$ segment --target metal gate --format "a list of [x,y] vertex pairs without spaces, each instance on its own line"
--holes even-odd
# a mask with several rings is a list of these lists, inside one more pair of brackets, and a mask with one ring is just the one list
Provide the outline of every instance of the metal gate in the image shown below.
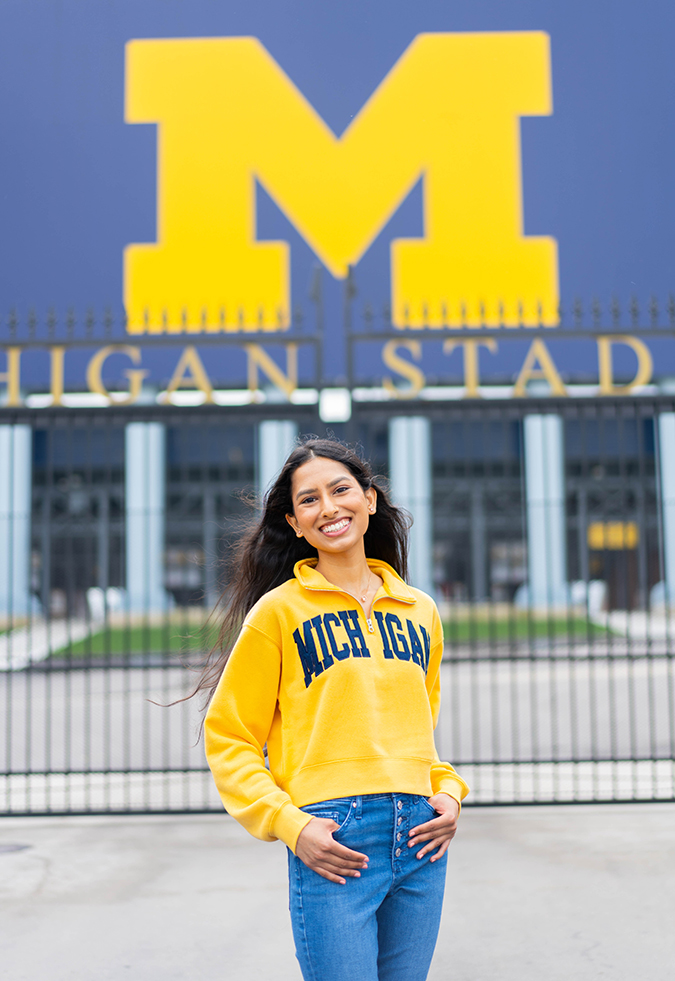
[[[376,404],[355,401],[351,420],[326,427],[313,406],[218,407],[3,410],[10,438],[30,427],[31,513],[23,516],[30,539],[31,585],[28,607],[8,609],[0,625],[0,808],[14,814],[211,810],[220,808],[197,738],[199,707],[192,701],[164,707],[188,691],[192,674],[183,662],[197,659],[211,642],[214,627],[208,616],[222,583],[236,571],[228,567],[228,549],[255,489],[258,428],[262,418],[292,419],[302,433],[331,433],[359,445],[386,477],[388,426],[393,414],[425,415],[431,426],[434,585],[446,631],[443,708],[438,733],[439,752],[455,764],[471,785],[473,803],[675,799],[675,618],[666,581],[664,515],[675,503],[663,501],[658,432],[659,414],[675,412],[675,398],[663,397]],[[564,441],[564,525],[567,571],[566,593],[543,606],[528,595],[528,528],[523,446],[524,419],[534,414],[560,417]],[[166,431],[163,501],[163,610],[132,608],[125,581],[128,520],[124,433],[130,422],[161,422]],[[13,569],[13,554],[1,558]]]

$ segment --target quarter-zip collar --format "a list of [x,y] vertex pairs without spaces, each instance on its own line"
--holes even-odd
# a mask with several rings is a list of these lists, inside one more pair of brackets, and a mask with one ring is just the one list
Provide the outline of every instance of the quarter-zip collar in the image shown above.
[[[367,563],[370,569],[382,579],[383,585],[376,594],[373,603],[384,594],[395,600],[411,605],[416,603],[416,597],[404,581],[389,564],[381,560],[368,558]],[[298,561],[294,567],[294,575],[303,587],[311,590],[330,591],[345,593],[346,591],[328,581],[323,575],[316,571],[315,567],[318,562],[318,558],[311,558]]]

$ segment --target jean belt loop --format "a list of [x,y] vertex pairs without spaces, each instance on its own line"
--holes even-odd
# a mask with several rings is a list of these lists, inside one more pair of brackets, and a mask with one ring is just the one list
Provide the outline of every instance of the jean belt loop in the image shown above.
[[362,796],[357,796],[354,800],[355,806],[356,804],[355,811],[355,816],[357,820],[360,820],[362,816]]

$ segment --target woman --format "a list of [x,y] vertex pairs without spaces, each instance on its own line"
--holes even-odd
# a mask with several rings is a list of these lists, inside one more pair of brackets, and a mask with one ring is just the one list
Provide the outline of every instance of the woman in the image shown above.
[[204,726],[207,757],[225,807],[250,833],[266,841],[280,839],[288,846],[290,907],[297,955],[305,981],[421,981],[427,977],[440,922],[447,849],[455,833],[461,802],[469,789],[449,764],[438,761],[432,736],[439,709],[442,630],[437,608],[426,594],[405,584],[408,522],[357,455],[337,441],[310,439],[294,449],[267,495],[261,520],[240,545],[238,574],[221,634],[223,654],[199,686],[213,691]]

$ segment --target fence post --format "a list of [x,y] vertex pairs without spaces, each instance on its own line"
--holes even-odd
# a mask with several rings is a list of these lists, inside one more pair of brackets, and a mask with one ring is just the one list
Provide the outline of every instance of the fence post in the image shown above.
[[134,422],[127,424],[125,432],[125,498],[126,520],[126,585],[129,609],[134,612],[160,612],[167,608],[167,596],[164,586],[165,488],[165,425],[157,422]]
[[431,440],[431,421],[426,417],[404,416],[391,418],[389,422],[389,456],[391,491],[396,504],[410,510],[415,520],[410,534],[409,573],[411,584],[433,595],[432,504]]
[[660,413],[658,424],[660,487],[662,510],[663,544],[663,563],[665,579],[664,598],[665,602],[675,605],[675,412]]
[[32,461],[32,431],[29,425],[0,425],[0,616],[9,618],[28,615],[31,609],[30,578],[30,540]]
[[471,526],[471,581],[474,601],[482,602],[488,598],[488,592],[486,558],[486,523],[484,493],[481,484],[476,481],[471,492],[470,518]]
[[293,446],[298,434],[297,423],[287,420],[263,420],[258,427],[258,449],[256,463],[256,483],[259,494],[264,494],[280,471]]
[[563,419],[555,414],[529,414],[524,417],[524,458],[527,525],[528,587],[529,604],[539,608],[565,605],[567,599],[566,576],[564,463],[563,432]]

